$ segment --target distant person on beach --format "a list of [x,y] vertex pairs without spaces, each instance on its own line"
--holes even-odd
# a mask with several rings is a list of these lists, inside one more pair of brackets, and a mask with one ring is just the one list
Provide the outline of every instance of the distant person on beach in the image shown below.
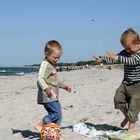
[[35,128],[40,132],[44,124],[47,124],[52,122],[55,123],[60,126],[61,120],[62,118],[61,107],[58,97],[59,99],[59,88],[63,88],[64,89],[68,92],[71,92],[71,88],[68,86],[59,81],[56,68],[55,68],[54,64],[58,61],[62,54],[62,48],[58,41],[52,40],[48,42],[47,43],[44,50],[45,54],[45,58],[42,62],[41,66],[39,70],[38,78],[37,82],[38,88],[38,104],[39,104],[43,105],[47,112],[48,113],[41,121],[36,124]]
[[107,63],[119,63],[124,64],[124,77],[122,82],[118,89],[117,88],[116,93],[114,99],[115,107],[116,109],[120,109],[123,114],[125,117],[121,124],[121,127],[123,127],[129,122],[128,128],[128,132],[132,133],[134,132],[135,124],[138,119],[138,115],[140,110],[140,47],[139,49],[140,42],[140,38],[137,32],[136,32],[132,29],[130,28],[123,32],[123,33],[120,40],[121,43],[124,48],[119,54],[115,55],[113,52],[107,51],[107,53],[109,57],[102,57],[94,56],[94,57],[98,62]]

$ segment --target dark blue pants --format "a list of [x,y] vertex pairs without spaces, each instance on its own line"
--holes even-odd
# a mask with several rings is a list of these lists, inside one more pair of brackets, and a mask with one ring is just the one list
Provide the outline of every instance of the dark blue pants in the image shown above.
[[62,118],[61,107],[60,102],[58,101],[53,101],[55,102],[45,103],[43,104],[48,113],[48,115],[47,115],[43,118],[43,122],[46,123],[51,123],[51,122],[55,123],[60,126]]

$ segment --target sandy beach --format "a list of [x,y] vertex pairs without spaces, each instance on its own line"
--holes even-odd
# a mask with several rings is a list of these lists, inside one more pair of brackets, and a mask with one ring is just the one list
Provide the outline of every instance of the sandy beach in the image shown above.
[[[111,70],[105,69],[92,68],[88,69],[67,72],[63,72],[59,73],[59,75],[63,82],[67,83],[67,84],[71,85],[72,89],[72,93],[68,93],[61,89],[60,92],[60,100],[62,107],[63,118],[62,125],[62,129],[63,135],[62,140],[85,140],[89,139],[72,131],[72,125],[82,122],[87,122],[96,125],[98,124],[103,125],[105,124],[113,126],[119,126],[123,118],[122,114],[117,110],[114,109],[113,99],[116,89],[120,84],[123,78],[123,70],[119,69],[115,69]],[[26,140],[30,139],[35,140],[40,140],[39,134],[33,128],[36,122],[38,122],[46,113],[46,112],[42,105],[37,105],[37,88],[36,84],[37,74],[30,74],[32,75],[18,76],[0,76],[0,122],[0,140]],[[140,123],[137,122],[136,130],[140,132]],[[91,138],[95,140],[98,140],[98,138]]]

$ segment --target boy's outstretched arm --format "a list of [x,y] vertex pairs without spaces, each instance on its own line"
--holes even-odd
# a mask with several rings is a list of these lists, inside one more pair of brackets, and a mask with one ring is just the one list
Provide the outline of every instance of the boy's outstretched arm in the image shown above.
[[107,53],[111,59],[112,59],[119,62],[120,63],[127,65],[132,66],[136,65],[140,63],[140,53],[136,53],[129,57],[120,55],[118,53],[117,57],[113,52],[109,51],[107,51]]
[[97,56],[93,55],[93,58],[97,60],[98,62],[108,64],[112,64],[116,63],[116,60],[114,60],[110,57],[106,56]]

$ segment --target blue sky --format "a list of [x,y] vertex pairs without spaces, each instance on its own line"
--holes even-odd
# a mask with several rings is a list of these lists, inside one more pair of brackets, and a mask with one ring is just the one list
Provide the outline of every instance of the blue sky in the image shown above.
[[[140,32],[140,0],[0,0],[0,62],[0,66],[21,66],[27,64],[33,64],[40,63],[44,57],[44,46],[48,40],[54,39],[59,41],[63,47],[64,53],[59,62],[74,62],[82,60],[92,60],[92,54],[105,55],[105,51],[108,50],[114,51],[115,53],[119,52],[122,48],[119,41],[121,34],[125,30],[129,27],[133,27],[137,32]],[[94,19],[94,21],[90,20]]]

